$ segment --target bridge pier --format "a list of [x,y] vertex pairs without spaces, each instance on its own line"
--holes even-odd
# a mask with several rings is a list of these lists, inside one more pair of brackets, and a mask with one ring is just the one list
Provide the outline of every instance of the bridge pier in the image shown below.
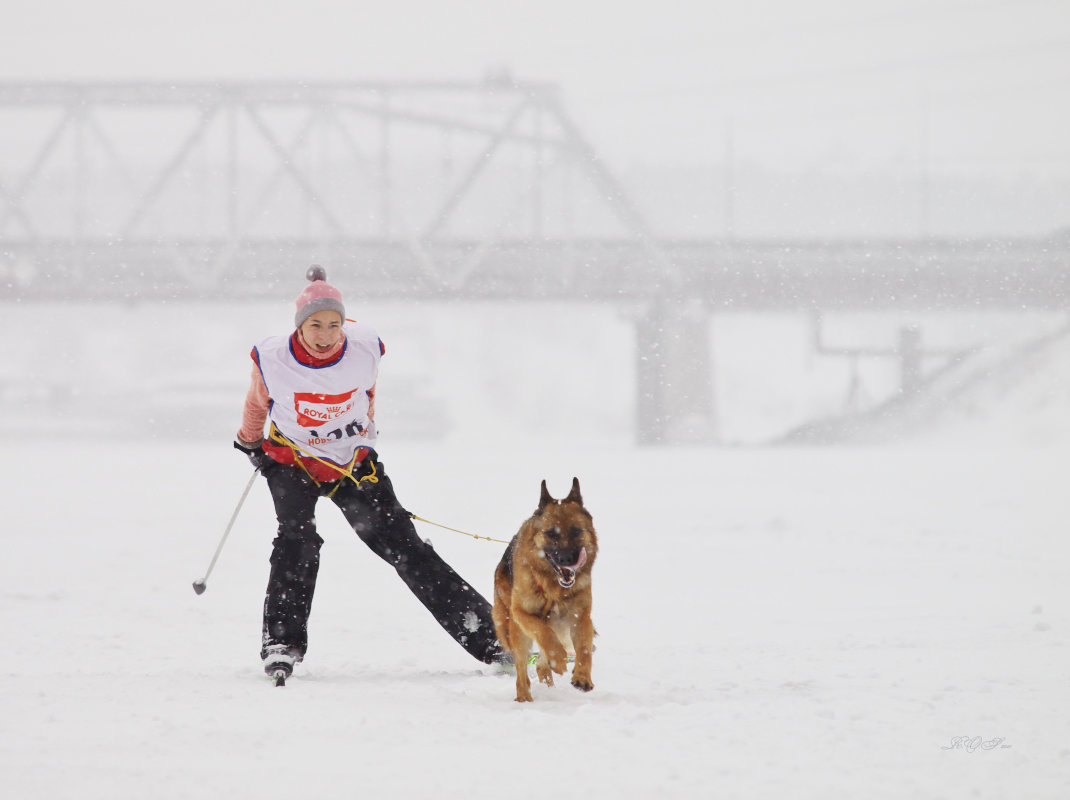
[[903,395],[914,394],[921,386],[923,382],[923,364],[922,335],[921,328],[916,326],[907,326],[900,329],[899,335],[898,354],[900,365],[900,390]]
[[718,440],[713,385],[713,366],[709,340],[709,315],[700,303],[658,298],[648,302],[635,318],[636,350],[636,382],[637,438],[640,445],[682,444],[712,442]]

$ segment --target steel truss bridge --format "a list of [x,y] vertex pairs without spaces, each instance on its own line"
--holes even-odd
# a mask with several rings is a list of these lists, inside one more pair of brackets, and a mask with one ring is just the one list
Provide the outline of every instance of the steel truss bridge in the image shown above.
[[334,283],[376,297],[613,301],[636,310],[639,380],[643,386],[687,383],[689,401],[681,406],[663,392],[639,391],[643,441],[661,441],[671,415],[706,413],[710,371],[701,346],[674,355],[679,339],[704,337],[707,313],[724,309],[1070,309],[1070,230],[1045,238],[798,241],[667,241],[656,237],[639,208],[567,111],[557,87],[500,76],[472,82],[0,83],[0,299],[41,300],[64,297],[137,300],[274,297],[312,262],[326,265]]

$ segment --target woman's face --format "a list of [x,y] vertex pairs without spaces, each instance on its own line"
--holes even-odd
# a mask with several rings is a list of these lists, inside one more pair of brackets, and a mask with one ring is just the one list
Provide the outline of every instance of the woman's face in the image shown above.
[[342,319],[336,311],[324,310],[315,313],[309,317],[301,324],[300,331],[303,339],[315,353],[323,353],[328,351],[336,345],[343,336]]

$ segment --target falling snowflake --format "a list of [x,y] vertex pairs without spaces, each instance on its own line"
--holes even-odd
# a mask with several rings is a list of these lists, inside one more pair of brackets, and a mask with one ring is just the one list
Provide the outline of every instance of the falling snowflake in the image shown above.
[[481,624],[477,614],[473,611],[470,610],[465,612],[464,617],[464,625],[467,631],[474,632],[478,630]]

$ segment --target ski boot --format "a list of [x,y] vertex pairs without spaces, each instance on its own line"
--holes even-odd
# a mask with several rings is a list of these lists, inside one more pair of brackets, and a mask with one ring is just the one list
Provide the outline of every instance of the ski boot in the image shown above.
[[270,645],[265,650],[266,655],[263,660],[265,673],[271,678],[277,687],[285,686],[286,680],[292,675],[294,664],[301,660],[300,654],[292,648],[282,645]]

